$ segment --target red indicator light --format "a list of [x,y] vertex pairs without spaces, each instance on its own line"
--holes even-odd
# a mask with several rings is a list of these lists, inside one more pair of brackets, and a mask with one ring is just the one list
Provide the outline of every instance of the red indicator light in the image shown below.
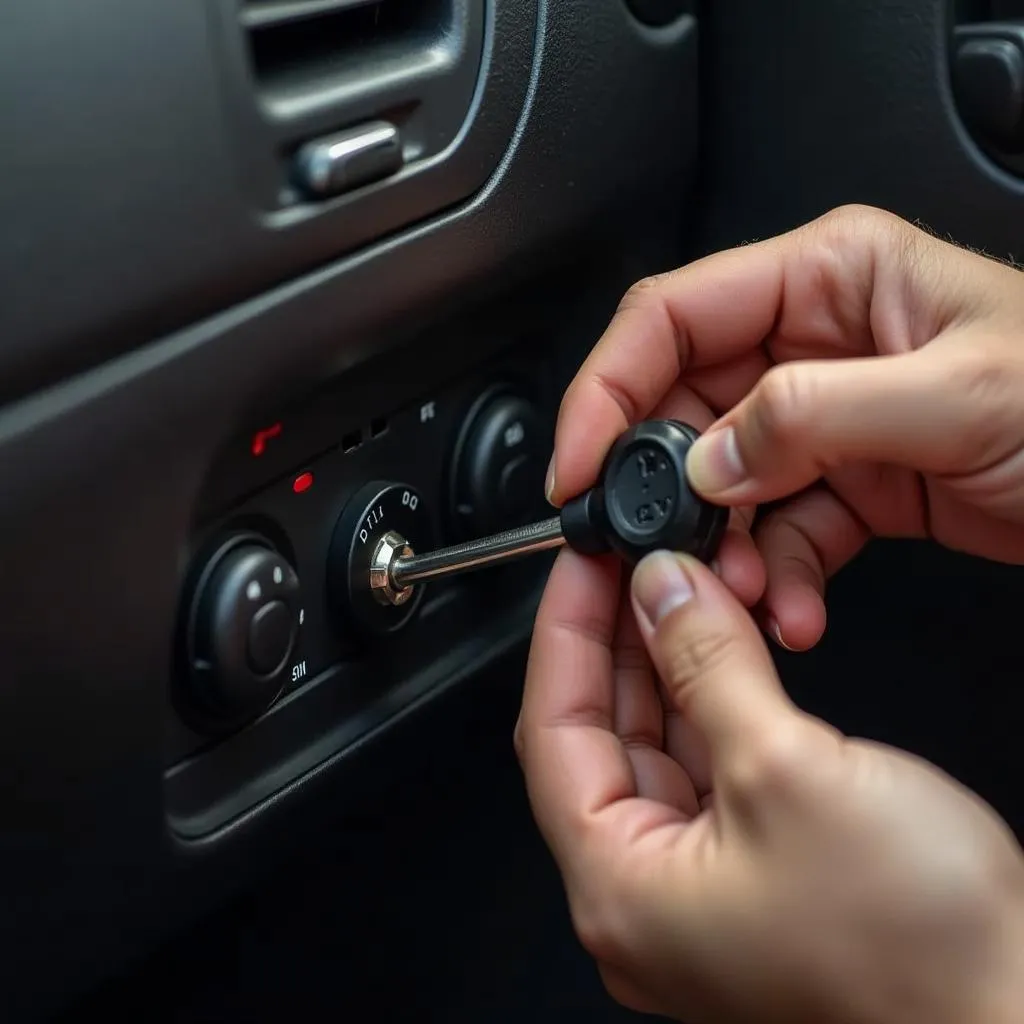
[[312,472],[304,472],[296,477],[293,482],[292,487],[294,493],[299,494],[304,492],[310,488],[314,482],[314,478]]
[[257,431],[253,436],[251,444],[251,449],[252,455],[258,457],[264,454],[268,441],[280,435],[282,431],[282,424],[278,422],[265,429]]

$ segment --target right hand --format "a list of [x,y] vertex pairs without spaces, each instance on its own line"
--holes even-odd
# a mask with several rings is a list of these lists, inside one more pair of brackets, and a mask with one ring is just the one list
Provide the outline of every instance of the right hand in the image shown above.
[[783,499],[761,525],[755,538],[766,565],[765,625],[785,647],[804,650],[818,641],[825,627],[824,589],[827,578],[854,556],[871,536],[930,537],[951,548],[1006,562],[1024,563],[1024,277],[1012,267],[945,243],[883,211],[854,207],[839,210],[778,238],[717,254],[634,287],[567,392],[560,413],[549,493],[556,505],[592,484],[606,450],[627,425],[653,414],[672,414],[683,386],[720,417],[690,451],[688,469],[693,487],[715,502],[740,508]]

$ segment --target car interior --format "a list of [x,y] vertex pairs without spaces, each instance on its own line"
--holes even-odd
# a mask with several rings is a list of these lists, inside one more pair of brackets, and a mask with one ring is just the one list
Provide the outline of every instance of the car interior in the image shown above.
[[[419,552],[545,518],[543,487],[560,397],[631,283],[714,251],[778,234],[848,202],[884,207],[949,239],[1009,261],[1024,256],[1024,0],[106,0],[5,0],[0,7],[0,802],[0,1015],[6,1021],[221,1021],[614,1022],[640,1018],[613,1003],[573,932],[559,876],[532,820],[512,743],[533,619],[552,553],[421,586],[404,603],[384,604],[365,588],[367,549],[393,528]],[[796,701],[849,732],[891,742],[928,757],[983,795],[1024,835],[1019,572],[910,541],[876,541],[831,584],[827,635],[810,653],[772,652]]]

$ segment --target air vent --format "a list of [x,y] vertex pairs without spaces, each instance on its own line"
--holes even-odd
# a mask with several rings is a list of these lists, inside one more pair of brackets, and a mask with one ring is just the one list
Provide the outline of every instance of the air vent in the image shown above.
[[[284,215],[273,223],[283,228],[343,204],[369,210],[384,189],[394,196],[409,192],[410,208],[390,206],[391,216],[407,218],[421,200],[428,207],[434,192],[418,196],[415,180],[448,158],[470,113],[482,65],[488,11],[494,0],[210,0],[227,37],[223,51],[229,111],[245,164],[243,187],[264,212]],[[349,223],[353,231],[376,231],[388,219],[379,213]]]
[[241,19],[245,26],[255,28],[326,14],[348,8],[363,6],[380,7],[379,0],[243,0]]
[[278,118],[300,117],[325,104],[336,104],[378,82],[418,76],[443,57],[444,43],[453,31],[453,0],[250,0],[240,8],[240,19],[248,37],[252,70],[265,104]]

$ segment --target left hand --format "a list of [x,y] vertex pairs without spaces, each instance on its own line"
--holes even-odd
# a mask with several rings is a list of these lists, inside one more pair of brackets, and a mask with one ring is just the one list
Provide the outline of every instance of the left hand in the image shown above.
[[762,636],[734,595],[700,562],[660,552],[647,557],[632,576],[632,608],[619,562],[560,553],[537,616],[517,745],[535,818],[561,869],[576,930],[615,999],[633,1008],[693,1022],[853,1024],[943,1024],[1020,1022],[1024,995],[1024,857],[1011,832],[990,807],[931,765],[889,747],[848,738],[797,709],[785,695]]

